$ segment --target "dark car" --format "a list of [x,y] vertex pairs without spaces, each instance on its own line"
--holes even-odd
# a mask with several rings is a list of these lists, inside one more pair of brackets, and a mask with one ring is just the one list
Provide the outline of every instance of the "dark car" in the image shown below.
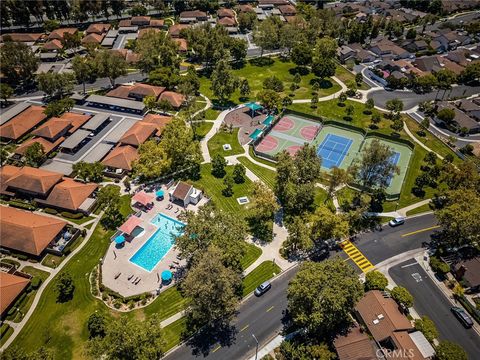
[[260,296],[264,294],[266,292],[271,288],[271,284],[268,280],[260,285],[255,289],[254,293],[256,296]]
[[464,309],[459,307],[452,307],[451,310],[453,313],[462,324],[463,326],[467,328],[471,328],[473,325],[473,321],[470,316],[466,313]]

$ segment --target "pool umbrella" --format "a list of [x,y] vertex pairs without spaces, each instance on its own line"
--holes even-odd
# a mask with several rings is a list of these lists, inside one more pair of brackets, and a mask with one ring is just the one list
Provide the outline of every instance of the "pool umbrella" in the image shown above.
[[164,190],[160,190],[156,191],[156,197],[163,197],[164,195]]
[[168,270],[164,270],[161,274],[162,281],[163,281],[167,282],[171,280],[173,275],[172,276],[172,272]]
[[122,235],[117,235],[119,236],[115,237],[115,243],[119,245],[124,243],[125,241],[125,237]]

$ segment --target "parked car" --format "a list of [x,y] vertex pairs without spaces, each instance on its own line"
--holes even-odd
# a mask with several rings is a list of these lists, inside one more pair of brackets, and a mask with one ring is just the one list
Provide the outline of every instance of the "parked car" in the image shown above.
[[266,292],[271,288],[271,283],[268,281],[266,281],[260,285],[255,289],[254,293],[256,296],[260,296],[264,294]]
[[389,225],[392,227],[395,227],[401,225],[405,223],[405,218],[403,217],[398,217],[389,221]]
[[451,310],[453,313],[462,324],[463,326],[467,328],[471,328],[473,325],[473,321],[471,317],[467,314],[463,308],[457,307],[452,307]]

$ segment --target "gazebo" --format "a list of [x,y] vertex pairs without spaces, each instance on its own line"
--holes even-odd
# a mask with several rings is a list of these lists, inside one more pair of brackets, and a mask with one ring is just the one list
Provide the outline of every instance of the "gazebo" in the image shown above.
[[260,105],[254,102],[250,102],[244,105],[251,110],[251,115],[252,119],[254,117],[254,113],[259,110],[263,109],[264,108]]
[[131,235],[134,230],[142,224],[143,220],[136,216],[130,216],[118,229],[118,230],[127,235]]
[[142,190],[134,195],[132,198],[135,204],[139,204],[146,207],[150,204],[152,204],[154,200],[154,196],[146,193],[146,192]]

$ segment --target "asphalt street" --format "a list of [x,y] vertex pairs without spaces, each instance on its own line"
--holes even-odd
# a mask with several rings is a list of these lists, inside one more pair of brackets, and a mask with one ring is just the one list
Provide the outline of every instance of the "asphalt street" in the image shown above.
[[471,360],[478,359],[480,355],[480,338],[474,329],[466,329],[461,324],[453,315],[449,309],[453,306],[450,302],[418,263],[413,258],[390,269],[389,274],[397,284],[407,288],[414,298],[414,307],[420,316],[426,315],[433,320],[440,334],[440,339],[453,341],[462,346],[468,354]]
[[283,274],[278,278],[272,282],[272,288],[261,297],[252,296],[241,305],[239,313],[234,323],[236,333],[233,342],[227,346],[223,346],[218,343],[213,344],[207,353],[194,355],[196,350],[186,345],[182,345],[175,351],[165,358],[170,360],[199,358],[206,357],[213,360],[238,359],[247,358],[255,354],[256,342],[252,334],[257,338],[260,348],[267,343],[280,332],[283,326],[282,321],[287,304],[286,291],[289,282],[296,273],[297,268],[293,268]]
[[[271,290],[259,298],[253,296],[243,303],[240,307],[238,315],[234,323],[237,332],[235,338],[231,344],[223,346],[217,343],[211,346],[208,353],[195,354],[195,349],[187,345],[182,345],[165,358],[172,360],[179,360],[208,357],[210,359],[246,359],[254,354],[256,342],[252,336],[253,333],[258,340],[260,349],[281,330],[283,314],[287,304],[286,291],[289,281],[295,275],[296,269],[284,274],[273,282]],[[408,219],[404,225],[393,228],[385,225],[381,231],[370,232],[358,235],[354,243],[373,264],[377,263],[407,251],[420,248],[423,241],[428,241],[436,226],[436,219],[431,214]],[[339,255],[346,259],[346,254],[342,251],[337,253],[333,253],[332,256]]]

